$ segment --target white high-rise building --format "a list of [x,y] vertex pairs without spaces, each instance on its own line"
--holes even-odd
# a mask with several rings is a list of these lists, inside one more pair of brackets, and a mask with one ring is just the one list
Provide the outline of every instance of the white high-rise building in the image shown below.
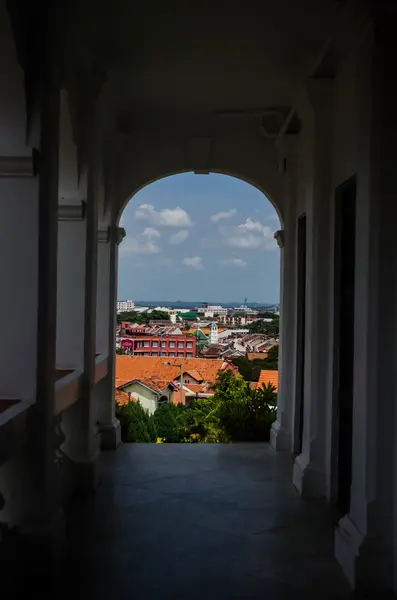
[[132,311],[135,309],[135,305],[133,301],[131,300],[127,300],[125,301],[117,301],[117,312],[123,312]]

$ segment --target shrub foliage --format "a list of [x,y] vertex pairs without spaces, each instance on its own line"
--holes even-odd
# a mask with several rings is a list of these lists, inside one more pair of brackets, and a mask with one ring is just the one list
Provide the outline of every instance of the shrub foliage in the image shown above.
[[161,404],[151,417],[139,403],[131,401],[123,405],[117,405],[116,413],[121,425],[123,442],[154,442],[158,440],[167,443],[222,443],[238,441],[268,441],[271,425],[276,416],[276,398],[275,389],[271,384],[255,389],[240,375],[228,370],[220,373],[213,387],[214,395],[208,398],[194,400],[190,406],[179,404]]

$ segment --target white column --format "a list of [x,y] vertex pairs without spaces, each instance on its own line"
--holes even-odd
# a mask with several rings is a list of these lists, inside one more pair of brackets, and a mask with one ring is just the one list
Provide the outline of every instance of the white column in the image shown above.
[[357,167],[356,273],[355,280],[355,342],[352,473],[350,512],[339,521],[335,537],[336,557],[353,586],[360,590],[381,592],[396,589],[396,474],[395,464],[396,450],[396,403],[397,307],[397,251],[395,229],[397,218],[397,184],[395,168],[397,126],[395,119],[390,118],[397,103],[395,86],[390,74],[394,64],[396,19],[395,15],[379,13],[366,34],[357,52]]
[[[104,324],[98,319],[97,327],[104,330],[99,334],[97,343],[103,344],[97,346],[98,352],[106,352],[108,369],[106,376],[97,383],[95,389],[95,401],[98,421],[101,433],[101,443],[102,449],[115,449],[121,441],[120,423],[115,416],[115,358],[116,310],[118,261],[118,246],[125,234],[124,229],[113,226],[108,228],[105,239],[104,233],[100,232],[99,237],[107,240],[99,243],[99,256],[103,258],[101,263],[103,270],[98,280],[98,307],[105,318]],[[106,329],[102,326],[106,323]]]
[[311,108],[311,120],[303,124],[312,134],[312,152],[309,158],[313,166],[311,174],[312,180],[307,204],[306,289],[304,406],[302,452],[295,460],[293,472],[293,483],[302,495],[313,496],[325,496],[327,488],[326,481],[326,432],[327,400],[329,377],[328,369],[329,363],[328,356],[331,346],[329,319],[330,296],[331,246],[330,226],[331,218],[331,168],[333,88],[332,80],[314,79],[307,82],[307,98]]
[[87,173],[86,227],[84,251],[80,259],[85,262],[84,301],[83,312],[84,316],[83,329],[84,342],[83,351],[83,371],[81,379],[81,394],[78,402],[62,414],[62,428],[65,438],[62,449],[72,462],[75,488],[83,492],[95,489],[98,483],[97,460],[100,450],[100,436],[95,414],[94,399],[96,338],[97,278],[97,247],[99,178],[100,158],[98,151],[99,122],[97,117],[98,89],[98,80],[94,73],[87,73],[82,101],[82,118],[80,126],[85,128],[85,141]]
[[270,435],[270,441],[273,448],[280,451],[293,451],[293,419],[295,360],[296,298],[296,208],[295,204],[296,196],[295,163],[296,139],[283,139],[279,147],[281,168],[285,168],[284,179],[284,202],[285,210],[283,221],[284,229],[276,234],[278,243],[281,248],[281,263],[280,267],[281,275],[280,300],[280,344],[279,367],[279,389],[277,397],[277,420],[273,423]]

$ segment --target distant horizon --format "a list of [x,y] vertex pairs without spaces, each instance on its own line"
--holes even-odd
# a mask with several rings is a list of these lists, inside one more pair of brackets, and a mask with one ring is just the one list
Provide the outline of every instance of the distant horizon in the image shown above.
[[271,306],[278,305],[280,302],[258,301],[247,301],[247,304],[243,301],[229,301],[201,300],[192,301],[186,300],[134,300],[130,298],[117,299],[118,302],[124,302],[129,300],[133,301],[136,306],[143,305],[149,305],[164,306],[173,304],[177,304],[189,306],[191,305],[198,306],[203,303],[206,303],[210,305],[219,305],[242,306],[246,304],[248,308],[249,305],[262,306]]

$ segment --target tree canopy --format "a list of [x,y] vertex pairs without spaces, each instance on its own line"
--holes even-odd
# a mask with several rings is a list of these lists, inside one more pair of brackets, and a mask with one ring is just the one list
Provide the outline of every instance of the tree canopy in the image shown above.
[[150,321],[155,320],[169,320],[169,315],[166,311],[154,310],[149,313],[141,313],[134,311],[129,311],[121,312],[117,314],[117,323],[120,323],[124,321],[133,323],[144,324],[148,325]]
[[263,319],[259,319],[248,325],[247,327],[251,333],[258,333],[277,337],[279,334],[279,317],[275,316],[271,321],[266,321]]

